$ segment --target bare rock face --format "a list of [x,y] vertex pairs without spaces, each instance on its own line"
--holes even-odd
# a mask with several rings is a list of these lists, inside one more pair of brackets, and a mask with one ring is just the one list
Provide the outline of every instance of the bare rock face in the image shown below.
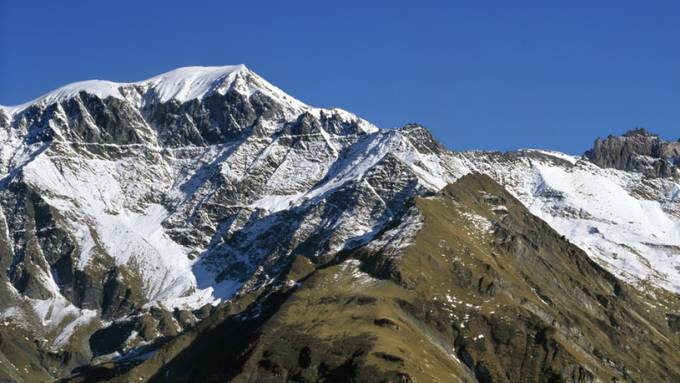
[[623,136],[610,136],[605,139],[598,138],[595,142],[593,148],[585,153],[585,157],[602,168],[613,168],[622,170],[639,172],[651,178],[667,177],[678,178],[680,174],[677,169],[680,164],[680,142],[670,142],[662,139],[658,136],[641,128],[626,132]]

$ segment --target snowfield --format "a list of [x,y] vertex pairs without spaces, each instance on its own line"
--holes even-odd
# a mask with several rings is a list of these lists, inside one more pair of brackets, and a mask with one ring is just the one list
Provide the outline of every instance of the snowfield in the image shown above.
[[[613,169],[602,169],[586,160],[576,160],[571,156],[553,152],[543,152],[544,158],[524,158],[514,161],[498,161],[484,154],[476,153],[463,154],[469,169],[489,174],[510,191],[535,214],[588,253],[594,259],[611,272],[629,282],[639,286],[644,282],[675,292],[680,292],[680,217],[677,213],[678,205],[673,193],[664,195],[663,190],[677,190],[678,184],[670,179],[645,180],[640,174]],[[648,196],[656,195],[658,199],[647,199],[640,194]]]

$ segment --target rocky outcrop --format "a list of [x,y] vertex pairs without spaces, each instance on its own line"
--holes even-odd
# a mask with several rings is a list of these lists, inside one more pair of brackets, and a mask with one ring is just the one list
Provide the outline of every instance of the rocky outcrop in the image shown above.
[[658,136],[640,128],[629,131],[621,136],[610,136],[605,139],[598,138],[595,142],[594,147],[585,153],[585,157],[599,166],[605,168],[614,168],[629,171],[639,172],[650,177],[671,177],[676,178],[680,177],[678,169],[680,165],[680,142],[670,142],[662,139]]

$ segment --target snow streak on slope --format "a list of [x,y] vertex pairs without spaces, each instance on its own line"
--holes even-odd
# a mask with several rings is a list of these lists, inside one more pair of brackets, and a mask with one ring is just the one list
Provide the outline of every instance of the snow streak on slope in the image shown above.
[[423,186],[432,191],[437,191],[455,179],[455,168],[450,166],[447,161],[455,161],[444,153],[421,153],[405,135],[399,130],[384,130],[372,135],[368,136],[350,148],[346,154],[336,163],[327,177],[328,181],[309,192],[306,196],[312,198],[323,194],[352,180],[360,180],[366,172],[389,154],[393,155],[407,165],[418,177]]
[[185,102],[192,99],[198,99],[211,92],[216,91],[224,84],[230,84],[235,76],[238,72],[245,69],[241,64],[236,66],[214,67],[200,68],[202,67],[190,67],[180,68],[138,83],[153,88],[160,102],[166,102],[174,99],[180,102]]

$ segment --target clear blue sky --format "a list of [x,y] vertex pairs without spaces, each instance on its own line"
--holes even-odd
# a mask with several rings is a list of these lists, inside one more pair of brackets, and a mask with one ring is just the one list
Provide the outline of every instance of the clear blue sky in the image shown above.
[[448,147],[455,150],[476,148],[507,150],[532,146],[581,154],[595,138],[641,125],[670,139],[680,139],[680,2],[676,1],[359,1],[156,1],[20,1],[0,0],[0,105],[20,104],[65,83],[94,78],[122,81],[140,80],[179,66],[244,64],[292,95],[314,106],[338,106],[356,113],[382,127],[395,127],[411,121],[424,124]]

